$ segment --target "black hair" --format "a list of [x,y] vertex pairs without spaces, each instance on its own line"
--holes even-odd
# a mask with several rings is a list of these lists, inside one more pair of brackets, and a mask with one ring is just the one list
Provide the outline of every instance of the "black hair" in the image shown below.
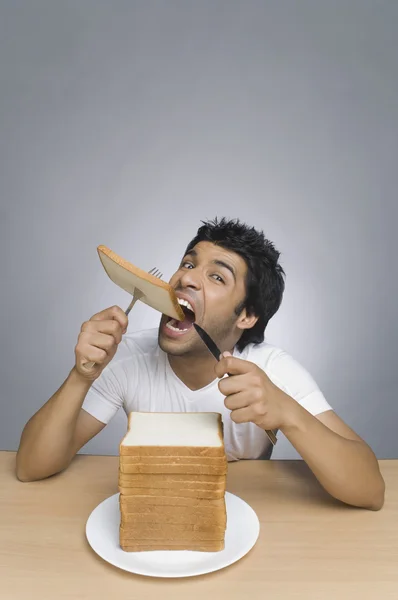
[[264,237],[263,232],[247,225],[238,219],[228,220],[224,217],[220,220],[202,221],[203,225],[198,229],[197,234],[188,245],[185,254],[201,241],[207,241],[236,253],[244,259],[247,265],[246,286],[246,299],[234,310],[238,316],[244,308],[249,315],[254,315],[259,318],[253,327],[244,331],[236,346],[240,352],[250,343],[258,344],[264,341],[264,331],[269,321],[279,308],[281,303],[285,286],[284,271],[278,261],[280,256],[273,243]]

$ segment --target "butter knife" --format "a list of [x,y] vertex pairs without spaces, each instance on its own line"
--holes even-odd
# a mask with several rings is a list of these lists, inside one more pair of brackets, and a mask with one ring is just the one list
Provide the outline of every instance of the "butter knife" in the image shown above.
[[[198,334],[201,338],[213,356],[219,361],[221,356],[221,352],[215,343],[206,331],[196,323],[193,323],[193,325]],[[277,439],[274,431],[270,430],[265,430],[268,437],[273,445],[276,445]]]

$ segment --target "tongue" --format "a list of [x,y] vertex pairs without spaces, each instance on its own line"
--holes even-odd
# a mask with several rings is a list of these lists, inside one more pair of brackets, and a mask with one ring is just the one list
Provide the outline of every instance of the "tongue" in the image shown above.
[[182,321],[178,321],[176,322],[176,326],[181,330],[187,329],[191,327],[194,321],[194,314],[190,312],[184,313],[185,315],[184,320]]

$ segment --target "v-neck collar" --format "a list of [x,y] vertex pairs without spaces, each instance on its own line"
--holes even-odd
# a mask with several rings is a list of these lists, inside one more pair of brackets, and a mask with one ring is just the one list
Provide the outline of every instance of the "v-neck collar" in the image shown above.
[[[211,389],[212,388],[217,386],[219,380],[216,376],[215,379],[205,386],[196,390],[193,390],[186,385],[176,374],[172,368],[170,364],[168,355],[160,347],[159,350],[162,355],[165,362],[165,366],[167,374],[177,382],[184,390],[186,394],[194,395],[198,395]],[[235,350],[234,348],[233,357],[235,354]]]

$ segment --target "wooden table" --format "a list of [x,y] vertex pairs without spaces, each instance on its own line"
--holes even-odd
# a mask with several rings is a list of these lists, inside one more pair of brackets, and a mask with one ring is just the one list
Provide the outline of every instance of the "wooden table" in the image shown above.
[[180,579],[156,579],[137,576],[109,565],[92,551],[85,538],[85,523],[92,510],[104,499],[117,492],[118,457],[78,456],[64,473],[40,482],[20,483],[14,475],[15,453],[0,451],[0,600],[54,600],[71,599],[122,600],[126,599],[195,600],[203,595],[206,600],[236,599],[371,600],[398,599],[398,461],[381,461],[381,468],[387,484],[386,503],[382,511],[372,512],[343,506],[326,495],[302,461],[244,461],[229,465],[228,490],[244,499],[254,508],[261,522],[260,538],[252,551],[239,562],[221,571],[200,577]]

